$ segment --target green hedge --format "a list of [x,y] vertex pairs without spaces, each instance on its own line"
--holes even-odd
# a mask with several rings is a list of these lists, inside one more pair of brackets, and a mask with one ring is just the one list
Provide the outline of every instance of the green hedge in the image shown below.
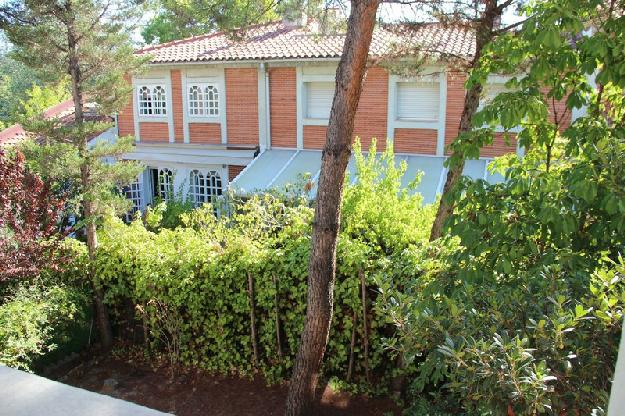
[[[264,194],[234,206],[232,215],[215,219],[210,205],[183,216],[184,226],[154,232],[147,230],[139,219],[128,225],[110,217],[101,228],[96,268],[106,290],[107,303],[119,310],[128,299],[137,307],[138,316],[144,318],[153,342],[165,351],[172,362],[222,373],[251,374],[256,367],[271,383],[289,377],[305,317],[310,236],[313,210],[305,204],[287,204],[280,198]],[[395,166],[391,149],[381,157],[363,157],[357,151],[357,182],[346,187],[341,232],[339,242],[334,317],[323,369],[325,377],[347,380],[351,354],[354,358],[350,383],[365,388],[385,389],[396,367],[395,361],[384,345],[384,339],[393,333],[393,328],[373,306],[378,291],[371,277],[389,268],[387,257],[425,239],[432,219],[431,207],[423,208],[420,196],[399,188],[406,166]],[[255,324],[257,328],[259,362],[255,365],[251,331],[249,279],[253,279]],[[365,337],[361,289],[361,272],[366,280],[366,302],[368,333]],[[279,322],[280,345],[277,340],[276,316]],[[365,338],[369,354],[364,358]],[[355,324],[354,352],[351,345]]]

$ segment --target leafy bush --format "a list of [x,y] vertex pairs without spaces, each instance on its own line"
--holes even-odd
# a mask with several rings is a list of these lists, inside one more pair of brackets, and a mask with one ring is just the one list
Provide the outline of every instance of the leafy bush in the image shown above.
[[172,196],[169,201],[157,201],[152,207],[148,207],[145,216],[145,223],[149,230],[153,231],[157,231],[162,228],[173,229],[181,225],[182,225],[182,216],[195,208],[192,201],[184,200],[180,194],[176,197]]
[[[230,207],[231,215],[216,218],[211,204],[180,216],[184,226],[153,232],[145,228],[139,219],[128,225],[110,217],[100,231],[100,243],[96,263],[97,272],[106,287],[107,302],[119,310],[128,299],[141,309],[153,347],[168,349],[169,340],[175,339],[175,353],[169,355],[184,365],[195,366],[221,373],[251,374],[257,367],[271,383],[290,375],[305,316],[312,210],[307,204],[294,204],[292,199],[284,200],[271,194],[254,196]],[[377,293],[372,278],[377,269],[386,267],[386,256],[424,238],[431,221],[431,208],[422,208],[420,195],[400,190],[400,182],[406,168],[394,166],[391,146],[381,158],[371,151],[366,159],[358,153],[356,183],[346,185],[344,214],[339,242],[334,317],[324,368],[325,376],[347,379],[363,388],[386,385],[396,366],[381,340],[392,327],[372,307]],[[368,334],[364,335],[361,272],[366,280],[366,307]],[[256,364],[250,317],[251,304],[255,313],[258,359]],[[163,322],[177,322],[171,333],[164,334]],[[368,357],[364,357],[364,338],[368,339]]]
[[53,285],[46,287],[39,284],[21,286],[12,296],[6,298],[0,306],[0,364],[28,370],[42,356],[56,349],[60,343],[68,342],[65,336],[69,333],[69,329],[85,319],[85,314],[86,295],[81,291],[62,285]]
[[[411,250],[409,255],[422,259],[409,262],[420,264],[406,285],[400,286],[387,274],[378,277],[384,299],[384,310],[397,325],[399,337],[391,344],[419,367],[414,386],[418,392],[443,386],[451,403],[478,414],[524,414],[576,412],[588,414],[594,409],[605,409],[616,357],[625,304],[625,269],[620,255],[625,249],[625,208],[619,191],[625,184],[619,168],[625,149],[619,140],[606,139],[602,153],[590,151],[545,170],[543,160],[532,151],[522,160],[512,157],[498,162],[507,172],[509,181],[491,186],[483,181],[464,183],[464,194],[450,223],[450,237],[429,247]],[[408,272],[400,258],[393,266],[400,273]]]

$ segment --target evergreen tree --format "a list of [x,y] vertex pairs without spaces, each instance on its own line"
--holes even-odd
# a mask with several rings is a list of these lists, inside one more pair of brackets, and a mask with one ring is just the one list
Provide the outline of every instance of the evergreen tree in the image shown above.
[[[67,162],[67,175],[74,175],[80,185],[80,199],[90,260],[94,258],[97,247],[96,223],[100,215],[109,206],[111,191],[116,184],[126,182],[139,173],[139,167],[129,163],[105,164],[103,157],[118,156],[131,149],[132,138],[121,138],[114,144],[101,144],[90,148],[88,141],[111,126],[100,118],[85,117],[85,100],[96,103],[100,115],[112,114],[122,108],[131,90],[124,76],[137,70],[143,62],[134,56],[126,23],[134,10],[131,4],[123,1],[71,0],[13,0],[0,7],[0,26],[13,46],[12,56],[36,71],[46,81],[59,81],[69,75],[72,97],[75,108],[73,122],[68,125],[57,120],[46,121],[41,119],[28,123],[26,127],[42,137],[49,150],[48,154],[63,153],[72,157],[52,159],[52,163]],[[106,349],[112,345],[112,334],[102,291],[94,270],[90,268],[90,278],[93,288],[97,318],[102,344]]]

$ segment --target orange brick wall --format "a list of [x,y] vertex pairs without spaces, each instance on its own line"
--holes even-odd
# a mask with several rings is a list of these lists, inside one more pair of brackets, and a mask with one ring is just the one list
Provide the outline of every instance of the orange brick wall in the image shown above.
[[305,125],[303,128],[303,145],[305,149],[323,149],[325,143],[327,126]]
[[140,137],[142,142],[147,142],[158,143],[160,142],[165,143],[169,142],[169,136],[168,123],[164,122],[139,122]]
[[437,139],[438,131],[433,129],[419,129],[395,128],[393,144],[395,153],[409,153],[428,154],[435,155],[436,153]]
[[454,141],[458,134],[460,120],[464,106],[464,99],[465,95],[464,84],[466,80],[466,75],[458,72],[450,72],[447,76],[447,97],[446,110],[445,133],[445,154],[450,154],[447,149],[448,145]]
[[218,123],[189,123],[189,142],[199,144],[221,144],[221,125]]
[[269,70],[270,95],[271,137],[271,147],[282,147],[295,148],[297,140],[296,83],[296,72],[295,68],[273,68]]
[[227,120],[228,144],[239,144],[258,145],[259,141],[258,120],[258,76],[256,68],[225,68]]
[[[134,135],[134,123],[133,114],[134,98],[135,94],[133,89],[130,95],[127,105],[123,109],[118,115],[118,123],[119,135],[122,136]],[[124,76],[125,80],[129,83],[131,82],[130,76]]]
[[570,110],[566,108],[566,96],[563,100],[557,101],[547,97],[548,89],[543,89],[542,91],[545,96],[549,113],[549,119],[551,122],[555,122],[556,115],[560,126],[560,132],[567,128],[570,124],[572,120],[572,114]]
[[229,181],[232,181],[245,167],[246,166],[234,165],[228,165],[228,173]]
[[516,142],[515,135],[510,133],[508,135],[508,140],[509,144],[506,144],[505,135],[504,133],[496,133],[492,144],[484,147],[480,149],[480,157],[494,157],[503,155],[509,153],[516,153]]
[[388,74],[384,68],[375,67],[368,70],[364,84],[355,119],[354,131],[354,135],[360,138],[363,150],[367,150],[374,136],[377,140],[377,150],[384,150],[386,142],[387,128],[388,90]]
[[170,73],[172,87],[172,100],[171,109],[173,115],[174,131],[175,142],[180,142],[181,144],[184,140],[183,125],[183,101],[181,70],[171,70]]

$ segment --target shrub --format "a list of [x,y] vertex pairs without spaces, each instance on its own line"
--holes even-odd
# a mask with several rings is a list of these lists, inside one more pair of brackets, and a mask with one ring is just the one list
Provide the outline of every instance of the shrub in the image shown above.
[[[100,245],[96,262],[97,272],[106,286],[107,303],[118,309],[128,300],[141,309],[153,349],[169,349],[170,355],[183,364],[221,373],[251,374],[258,369],[271,383],[282,380],[290,374],[305,317],[309,250],[313,210],[307,204],[295,203],[292,198],[285,200],[273,194],[251,196],[247,201],[233,202],[229,216],[214,217],[213,206],[207,205],[180,217],[184,226],[152,232],[139,220],[127,225],[114,218],[108,219],[100,231]],[[394,166],[391,146],[381,158],[376,158],[374,150],[366,159],[357,153],[357,175],[355,183],[346,185],[345,209],[339,241],[334,316],[324,367],[324,376],[346,380],[365,389],[385,387],[396,366],[381,340],[392,328],[372,307],[377,293],[372,277],[378,269],[386,267],[386,256],[423,239],[431,220],[430,208],[421,208],[421,196],[400,190],[400,182],[406,168]],[[365,278],[366,294],[365,299],[368,333],[364,333],[361,277]],[[162,322],[176,322],[175,328],[168,333]],[[256,339],[252,335],[251,309],[254,310]],[[175,340],[175,349],[169,348],[169,340]],[[365,338],[368,352],[365,360]],[[385,224],[377,223],[383,216]]]
[[[463,187],[464,193],[449,224],[450,234],[448,238],[429,247],[409,250],[420,266],[402,287],[386,274],[378,277],[384,299],[383,308],[398,329],[398,337],[389,343],[415,364],[418,372],[412,386],[419,392],[442,388],[452,406],[480,414],[588,414],[605,409],[616,357],[625,304],[624,265],[620,255],[625,249],[622,196],[623,178],[618,174],[624,148],[617,140],[605,146],[615,152],[612,158],[592,151],[562,162],[546,171],[541,158],[530,151],[522,161],[512,157],[498,162],[508,170],[509,181],[496,185],[467,181]],[[400,259],[393,267],[405,272]]]
[[29,370],[40,357],[56,349],[60,343],[68,342],[66,337],[72,327],[85,320],[85,313],[86,295],[81,291],[62,285],[52,285],[46,288],[40,284],[24,285],[18,288],[12,296],[6,298],[0,306],[0,363],[9,366]]

